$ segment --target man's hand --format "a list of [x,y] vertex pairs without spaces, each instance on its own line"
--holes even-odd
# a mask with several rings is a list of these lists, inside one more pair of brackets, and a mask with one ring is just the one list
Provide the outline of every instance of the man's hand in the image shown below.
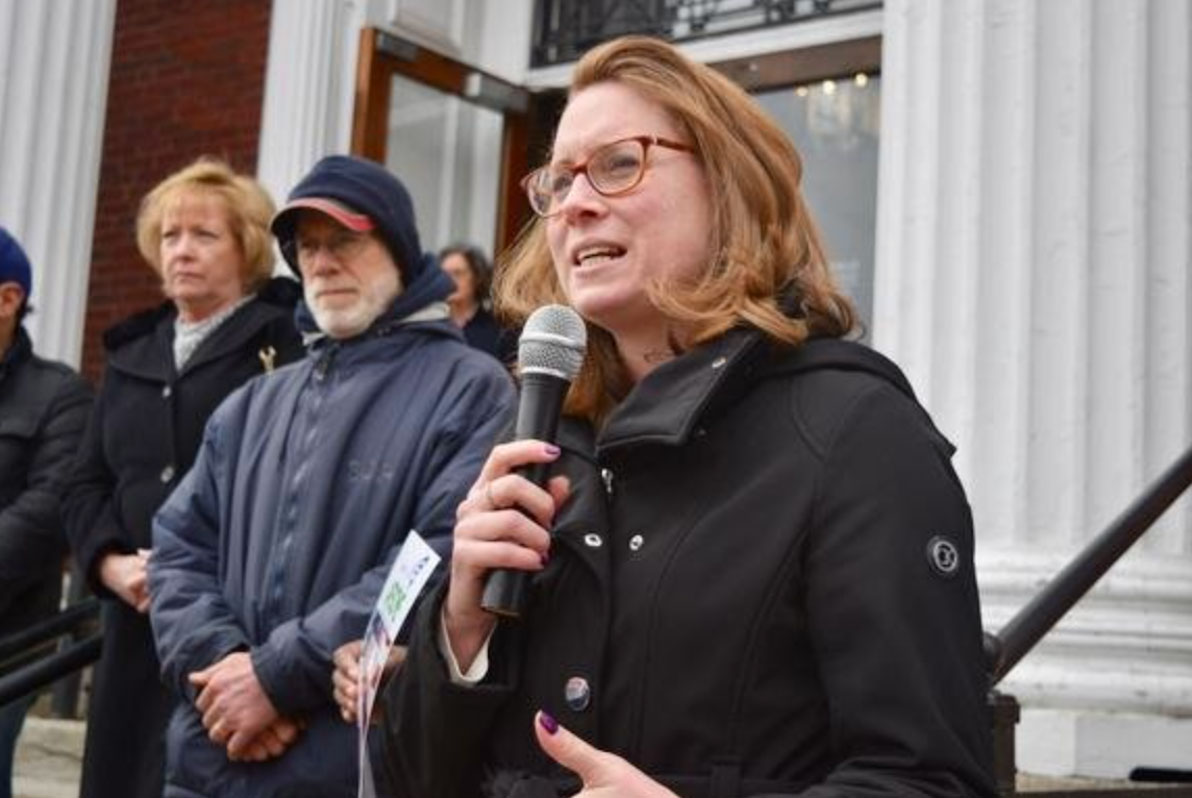
[[98,569],[100,581],[123,601],[140,613],[147,613],[150,602],[147,579],[147,564],[152,551],[147,549],[139,549],[136,554],[106,554],[99,562]]
[[[359,696],[358,687],[360,675],[360,666],[363,644],[361,640],[355,640],[340,646],[333,655],[334,670],[332,676],[333,694],[343,720],[348,723],[356,723]],[[405,660],[407,649],[403,646],[393,646],[390,650],[383,671],[382,682],[390,676]]]
[[263,762],[281,756],[297,738],[302,728],[299,723],[284,717],[280,717],[275,722],[251,742],[242,756],[234,757],[229,753],[229,760],[236,761]]
[[583,789],[572,798],[678,798],[675,794],[650,778],[621,757],[595,748],[557,724],[552,717],[540,711],[535,717],[535,732],[541,748],[554,760],[579,776],[583,783]]
[[[246,758],[254,742],[281,719],[276,709],[261,687],[253,669],[250,656],[245,652],[234,652],[205,669],[189,674],[189,682],[200,690],[195,704],[202,717],[202,722],[213,742],[226,746],[229,759],[242,760]],[[283,739],[282,735],[274,734],[279,742]],[[266,750],[273,750],[263,741]]]

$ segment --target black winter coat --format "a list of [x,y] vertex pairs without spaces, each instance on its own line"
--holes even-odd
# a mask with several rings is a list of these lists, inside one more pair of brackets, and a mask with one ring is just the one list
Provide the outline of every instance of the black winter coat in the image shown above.
[[83,798],[160,798],[164,781],[164,733],[174,703],[161,681],[149,620],[118,599],[99,581],[97,567],[103,555],[151,547],[151,518],[192,465],[208,417],[229,393],[257,374],[303,357],[304,352],[292,316],[301,292],[295,281],[278,277],[203,340],[179,373],[174,366],[173,343],[176,310],[171,302],[136,315],[104,333],[107,363],[100,392],[75,467],[64,509],[75,555],[94,592],[104,598],[104,650],[95,672],[86,741],[81,794]]
[[854,343],[821,340],[778,354],[755,333],[737,330],[658,368],[634,388],[595,437],[585,424],[565,424],[559,468],[571,477],[572,497],[556,519],[549,566],[535,577],[526,617],[520,622],[502,621],[490,643],[490,671],[475,688],[451,684],[435,639],[444,587],[420,612],[407,663],[388,690],[385,719],[386,767],[404,797],[569,796],[579,785],[539,750],[532,732],[533,712],[541,707],[594,745],[622,756],[682,796],[992,796],[992,751],[969,507],[949,461],[951,452],[893,363]]
[[502,327],[491,312],[483,307],[479,307],[462,329],[464,337],[469,346],[489,353],[508,366],[517,360],[517,334]]
[[13,343],[0,361],[0,637],[25,628],[56,611],[61,591],[63,557],[66,552],[66,538],[60,515],[60,502],[92,401],[91,388],[69,367],[34,356],[27,333],[19,326]]

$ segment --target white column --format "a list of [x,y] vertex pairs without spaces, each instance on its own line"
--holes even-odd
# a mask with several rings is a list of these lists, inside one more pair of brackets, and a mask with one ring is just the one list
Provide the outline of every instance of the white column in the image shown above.
[[[1192,6],[1181,0],[887,0],[885,7],[882,143],[874,325],[874,343],[901,363],[941,427],[961,447],[956,462],[972,501],[978,536],[978,566],[987,628],[995,630],[1192,443],[1192,333],[1190,326],[1192,242]],[[1004,684],[1025,706],[1019,753],[1023,767],[1121,776],[1132,765],[1187,767],[1192,737],[1192,515],[1186,495]],[[1067,754],[1040,756],[1041,742],[1067,734]]]
[[78,366],[81,352],[115,10],[115,0],[65,0],[36,4],[21,0],[0,0],[0,222],[21,242],[33,265],[33,314],[25,321],[39,354]]
[[280,0],[273,2],[257,175],[279,205],[293,186],[321,156],[349,152],[359,34],[368,0]]

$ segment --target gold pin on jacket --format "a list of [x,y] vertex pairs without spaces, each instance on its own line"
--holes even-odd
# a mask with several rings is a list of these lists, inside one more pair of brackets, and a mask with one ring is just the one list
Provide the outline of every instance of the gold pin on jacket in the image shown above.
[[272,373],[275,369],[275,362],[277,351],[273,346],[269,345],[262,348],[258,351],[258,356],[262,364],[265,373]]

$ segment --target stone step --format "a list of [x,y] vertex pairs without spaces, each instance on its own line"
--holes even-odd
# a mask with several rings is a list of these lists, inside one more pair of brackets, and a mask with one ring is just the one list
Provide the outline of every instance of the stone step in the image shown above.
[[17,747],[13,778],[13,798],[77,798],[78,794],[85,729],[84,721],[53,719],[29,715],[26,719]]
[[1016,781],[1017,794],[1026,798],[1066,798],[1080,796],[1091,798],[1113,798],[1124,795],[1160,798],[1192,798],[1192,784],[1164,784],[1123,780],[1035,775],[1019,772]]

